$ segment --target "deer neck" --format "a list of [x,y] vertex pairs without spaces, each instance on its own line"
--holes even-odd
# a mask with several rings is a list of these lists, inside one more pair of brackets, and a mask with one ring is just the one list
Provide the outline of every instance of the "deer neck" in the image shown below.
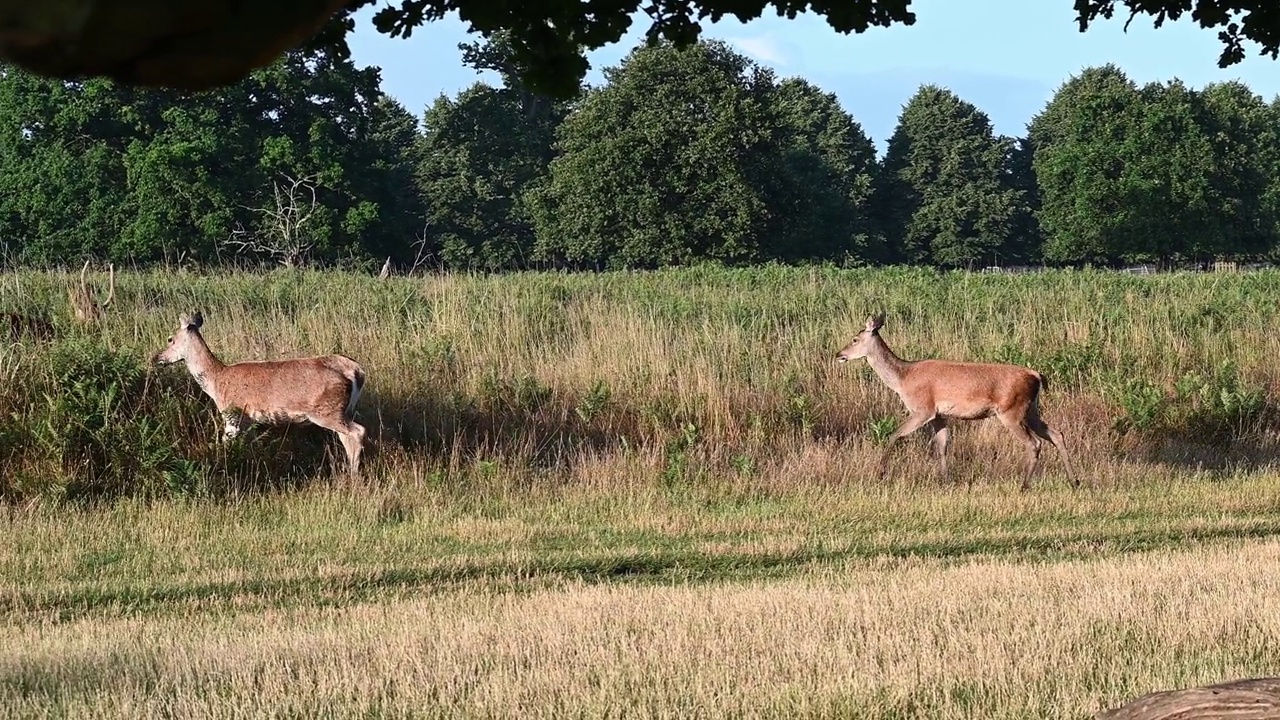
[[876,335],[876,339],[866,357],[869,365],[882,382],[896,393],[901,393],[902,380],[911,363],[900,358],[890,349],[883,339]]
[[226,367],[211,351],[201,336],[197,333],[186,358],[186,366],[189,372],[204,391],[216,400],[218,396],[216,392],[216,388],[219,376]]

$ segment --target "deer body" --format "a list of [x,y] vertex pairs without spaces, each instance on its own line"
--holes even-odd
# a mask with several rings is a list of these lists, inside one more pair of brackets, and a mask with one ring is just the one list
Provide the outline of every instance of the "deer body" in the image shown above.
[[203,319],[198,313],[180,318],[179,328],[165,349],[156,355],[155,363],[163,364],[185,361],[188,370],[201,388],[214,402],[225,423],[224,436],[230,440],[251,424],[313,423],[337,434],[347,454],[351,473],[358,473],[365,428],[353,420],[354,413],[365,379],[363,368],[352,359],[341,355],[223,364],[210,350],[199,332]]
[[881,457],[880,474],[884,476],[889,452],[898,440],[925,426],[930,427],[944,478],[949,476],[946,455],[950,442],[949,420],[978,420],[994,416],[1025,444],[1027,463],[1022,488],[1027,490],[1038,463],[1041,441],[1046,439],[1061,452],[1068,477],[1077,486],[1061,433],[1051,427],[1041,418],[1038,405],[1039,394],[1048,385],[1037,371],[1015,365],[938,360],[934,359],[908,361],[897,357],[879,335],[884,319],[883,315],[868,319],[865,329],[836,356],[839,362],[865,357],[876,376],[899,396],[909,413],[908,418],[890,435]]

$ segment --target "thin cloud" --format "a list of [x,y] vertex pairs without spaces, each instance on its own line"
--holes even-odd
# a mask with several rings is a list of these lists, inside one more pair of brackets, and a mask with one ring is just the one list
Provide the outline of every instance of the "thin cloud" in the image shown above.
[[747,55],[758,61],[778,66],[786,66],[790,62],[785,51],[771,35],[752,37],[730,37],[725,39],[737,47]]

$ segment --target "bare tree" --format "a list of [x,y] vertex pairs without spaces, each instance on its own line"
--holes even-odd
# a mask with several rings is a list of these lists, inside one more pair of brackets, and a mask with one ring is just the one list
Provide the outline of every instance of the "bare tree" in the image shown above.
[[433,253],[429,252],[428,240],[430,240],[425,222],[422,234],[415,236],[415,240],[412,244],[416,251],[414,260],[408,274],[413,275],[421,265],[425,263],[433,257]]
[[286,267],[295,267],[304,263],[316,243],[307,225],[318,212],[316,177],[310,175],[297,178],[284,174],[284,182],[277,180],[272,183],[274,207],[248,208],[262,216],[262,227],[257,230],[246,229],[239,223],[222,244],[238,253],[250,252],[266,255],[273,258]]

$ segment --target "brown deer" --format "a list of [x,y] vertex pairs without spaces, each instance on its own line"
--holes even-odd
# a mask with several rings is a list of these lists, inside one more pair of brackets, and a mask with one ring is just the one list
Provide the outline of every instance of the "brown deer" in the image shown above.
[[4,314],[8,327],[8,335],[13,342],[19,342],[25,339],[33,341],[46,341],[52,339],[55,334],[55,327],[48,318],[9,311]]
[[89,289],[87,281],[87,272],[90,264],[87,260],[81,271],[79,287],[72,287],[67,290],[75,319],[82,324],[89,324],[98,322],[103,318],[105,309],[110,305],[114,298],[114,266],[109,264],[109,290],[106,299],[99,303]]
[[950,440],[949,420],[977,420],[994,416],[1025,444],[1027,465],[1021,488],[1027,490],[1039,459],[1041,439],[1049,441],[1061,452],[1069,481],[1078,488],[1080,482],[1073,475],[1062,435],[1041,418],[1038,406],[1039,393],[1048,386],[1039,372],[1014,365],[935,360],[906,361],[895,355],[878,333],[885,320],[884,313],[867,319],[865,327],[835,358],[841,363],[865,357],[878,378],[899,396],[910,415],[888,438],[880,460],[880,478],[885,475],[889,451],[898,440],[927,425],[931,428],[944,479],[949,478],[946,455]]
[[244,428],[255,423],[265,424],[312,423],[336,433],[347,454],[351,475],[358,475],[365,428],[354,421],[354,413],[365,379],[365,373],[361,366],[349,357],[336,355],[265,361],[247,361],[225,365],[212,352],[199,332],[203,322],[202,312],[180,316],[177,332],[169,338],[167,347],[154,357],[155,364],[165,365],[182,361],[205,393],[212,398],[225,423],[224,440],[232,439]]

